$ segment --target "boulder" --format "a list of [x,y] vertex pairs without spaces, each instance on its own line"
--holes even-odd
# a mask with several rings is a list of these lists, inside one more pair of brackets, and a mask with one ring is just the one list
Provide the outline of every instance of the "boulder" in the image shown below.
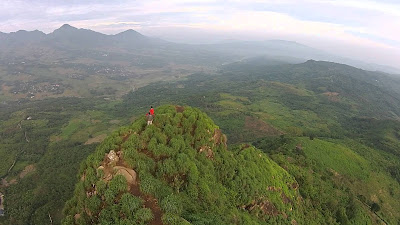
[[119,158],[114,150],[111,150],[107,155],[107,156],[111,163],[114,162],[118,162],[119,160]]
[[137,176],[136,172],[132,169],[131,169],[124,167],[120,166],[116,166],[114,167],[115,175],[121,175],[125,177],[129,185],[130,184],[136,185],[137,183]]

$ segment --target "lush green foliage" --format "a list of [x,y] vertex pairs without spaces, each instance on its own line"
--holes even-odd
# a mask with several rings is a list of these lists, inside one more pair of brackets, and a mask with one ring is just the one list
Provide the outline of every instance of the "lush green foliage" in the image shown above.
[[[154,219],[153,214],[157,213],[157,206],[161,209],[163,222],[169,224],[179,224],[186,223],[201,224],[208,223],[228,224],[241,221],[252,221],[252,223],[267,223],[275,222],[286,223],[291,220],[302,221],[303,209],[299,201],[299,193],[291,186],[296,183],[295,179],[260,151],[250,146],[241,146],[228,150],[224,142],[223,137],[218,128],[209,117],[197,109],[189,107],[181,108],[167,105],[156,109],[156,116],[153,125],[146,126],[144,118],[137,119],[129,128],[122,128],[107,138],[85,162],[85,168],[81,171],[85,178],[77,184],[74,197],[70,200],[65,209],[66,217],[65,224],[79,223],[79,219],[70,220],[78,215],[87,222],[91,221],[103,223],[107,223],[106,216],[111,216],[107,219],[117,224],[127,219],[142,223]],[[127,184],[117,180],[121,176],[117,176],[107,183],[106,191],[97,190],[97,194],[88,198],[86,194],[92,190],[92,185],[84,185],[92,176],[90,172],[102,164],[103,158],[104,153],[121,148],[123,155],[123,161],[136,171],[139,175],[138,184],[140,192],[128,191]],[[94,207],[83,203],[94,198],[102,200],[100,212]],[[150,198],[145,196],[154,196],[157,200],[158,206],[143,204]],[[121,205],[117,214],[110,214],[116,205]],[[87,213],[89,207],[96,209]],[[132,191],[136,185],[130,185]],[[140,205],[137,199],[143,199]],[[93,185],[99,181],[92,180]],[[124,142],[120,141],[124,135]]]

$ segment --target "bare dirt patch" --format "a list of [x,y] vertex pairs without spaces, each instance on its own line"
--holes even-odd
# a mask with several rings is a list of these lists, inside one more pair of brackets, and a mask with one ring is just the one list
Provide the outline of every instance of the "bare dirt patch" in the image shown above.
[[268,200],[264,200],[260,199],[256,201],[254,201],[250,204],[246,206],[244,208],[250,212],[256,209],[261,210],[264,215],[276,216],[280,213],[273,203],[272,203]]
[[17,183],[17,179],[15,178],[13,179],[11,179],[9,183],[8,184],[8,185],[12,185]]
[[101,120],[91,120],[92,125],[93,124],[96,124],[101,122]]
[[112,124],[119,124],[120,122],[120,120],[110,120],[109,123]]
[[281,195],[282,201],[286,204],[287,204],[292,202],[288,196],[286,196],[282,191]]
[[54,136],[50,136],[50,142],[57,142],[62,140],[62,137],[61,136],[57,136],[53,135]]
[[162,216],[163,214],[160,207],[159,206],[157,199],[152,196],[148,195],[145,194],[140,191],[139,184],[139,177],[137,180],[138,182],[135,184],[131,184],[130,187],[130,193],[135,196],[139,197],[144,200],[144,203],[145,207],[151,209],[152,212],[154,216],[153,220],[149,222],[151,223],[148,224],[155,225],[161,225],[163,224],[162,220]]
[[106,134],[103,134],[99,135],[93,138],[90,138],[83,144],[87,145],[89,144],[102,142],[107,136]]
[[182,106],[175,106],[176,112],[181,113],[184,111],[184,107]]
[[8,180],[7,182],[6,178],[2,178],[0,181],[0,187],[8,187],[9,185]]
[[252,133],[254,136],[254,137],[273,136],[281,135],[283,133],[267,123],[263,121],[253,117],[247,116],[245,119],[245,129]]
[[339,93],[335,92],[327,92],[323,93],[323,95],[327,96],[329,100],[336,102],[340,101],[339,100]]
[[19,178],[21,179],[25,177],[28,174],[32,172],[36,171],[36,169],[35,165],[31,164],[31,165],[26,166],[23,171],[19,174]]

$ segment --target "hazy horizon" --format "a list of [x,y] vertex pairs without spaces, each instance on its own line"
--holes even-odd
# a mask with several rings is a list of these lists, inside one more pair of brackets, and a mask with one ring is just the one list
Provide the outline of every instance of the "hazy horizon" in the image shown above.
[[152,1],[140,2],[130,1],[126,2],[120,1],[96,1],[72,2],[36,0],[32,2],[28,1],[1,1],[0,6],[0,32],[14,32],[20,30],[38,30],[49,33],[58,28],[63,24],[69,24],[75,27],[89,29],[107,34],[114,34],[129,29],[133,29],[145,35],[183,43],[213,43],[225,40],[244,40],[255,41],[277,39],[293,41],[337,55],[371,63],[400,67],[400,4],[392,0],[378,1],[333,1],[311,0],[291,1],[287,0],[278,2],[253,0],[244,2],[232,0],[223,2],[219,1]]

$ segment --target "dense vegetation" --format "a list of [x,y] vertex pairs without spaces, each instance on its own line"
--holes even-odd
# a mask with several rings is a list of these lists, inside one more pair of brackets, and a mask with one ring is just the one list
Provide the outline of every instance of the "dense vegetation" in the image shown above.
[[[309,220],[319,224],[376,224],[383,220],[389,224],[398,224],[400,217],[400,159],[399,103],[400,88],[399,79],[385,74],[364,71],[338,64],[310,61],[305,64],[272,66],[268,63],[248,61],[226,66],[214,74],[195,74],[182,81],[172,83],[160,82],[136,90],[125,97],[123,101],[104,100],[100,98],[63,98],[32,101],[24,100],[0,105],[0,159],[0,176],[7,180],[7,186],[1,184],[0,190],[5,196],[6,216],[0,219],[0,224],[48,224],[50,215],[55,224],[60,224],[62,216],[62,208],[66,200],[74,196],[74,185],[83,176],[76,176],[81,161],[93,152],[106,135],[122,125],[128,125],[106,139],[121,140],[121,148],[126,148],[131,136],[125,140],[117,137],[134,128],[129,123],[139,116],[143,116],[149,106],[166,104],[195,106],[208,114],[226,135],[230,146],[228,152],[234,154],[239,151],[241,143],[250,143],[269,156],[264,156],[277,171],[285,172],[289,180],[295,180],[298,184],[296,196],[302,200],[298,204],[293,202],[294,213],[288,213],[286,208],[279,208],[281,199],[268,196],[279,210],[299,222]],[[136,203],[142,201],[125,196],[122,203],[132,202],[129,219],[135,220],[137,214],[154,218],[166,208],[158,201],[159,210],[156,214],[148,207],[138,208]],[[238,207],[228,209],[245,219],[247,214],[254,219],[254,211],[249,213]],[[190,218],[183,208],[178,217],[191,221],[203,217]],[[290,221],[280,214],[263,219]],[[235,156],[232,164],[239,167],[246,164]],[[152,167],[160,161],[143,158]],[[167,193],[174,192],[178,181]],[[84,164],[80,173],[91,166]],[[150,173],[157,181],[159,174]],[[112,183],[125,183],[121,178]],[[201,205],[193,211],[201,212]],[[164,197],[149,195],[139,197],[152,196],[158,199]],[[167,176],[163,185],[169,185]],[[26,120],[27,116],[32,116],[32,120]],[[78,207],[84,207],[85,201]],[[65,211],[72,215],[74,211]],[[95,206],[100,201],[94,200]],[[264,172],[269,174],[271,168]]]
[[[214,123],[203,113],[196,109],[185,107],[164,106],[156,109],[157,114],[153,125],[147,126],[144,118],[139,119],[129,126],[112,133],[81,166],[81,180],[76,186],[74,197],[66,203],[64,224],[141,224],[149,222],[162,222],[166,224],[229,224],[288,223],[295,221],[304,224],[303,209],[297,189],[298,185],[294,178],[259,150],[251,146],[245,145],[228,150],[225,144],[225,137]],[[120,157],[116,164],[134,169],[138,175],[135,182],[129,184],[124,176],[116,174],[108,181],[106,171],[112,167],[115,171],[117,166],[110,166],[104,154],[115,150]],[[152,198],[156,199],[156,205],[148,205],[146,201]],[[161,215],[157,215],[157,207],[161,208]]]

